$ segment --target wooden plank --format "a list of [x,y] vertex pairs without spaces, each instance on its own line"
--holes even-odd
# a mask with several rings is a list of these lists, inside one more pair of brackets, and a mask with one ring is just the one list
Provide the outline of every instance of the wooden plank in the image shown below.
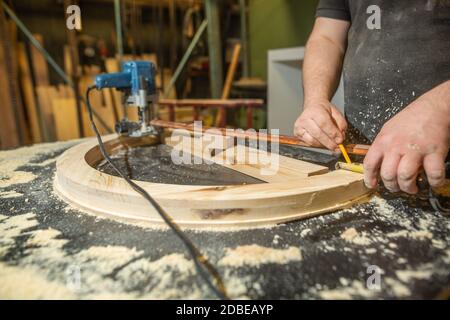
[[230,148],[212,158],[213,161],[226,167],[264,181],[269,182],[283,182],[302,179],[315,175],[327,173],[330,170],[326,167],[295,159],[253,148],[249,148],[245,146],[239,145]]
[[[231,62],[228,70],[226,79],[221,98],[225,100],[229,98],[233,81],[237,68],[239,62],[239,58],[241,50],[241,44],[237,43],[234,48]],[[226,112],[223,106],[218,111],[215,123],[216,126],[226,123],[226,119],[224,119],[226,116]]]
[[[193,120],[193,115],[194,109],[191,107],[182,107],[178,108],[175,108],[174,112],[176,121],[179,122],[185,123],[186,122],[192,122]],[[170,114],[168,108],[168,107],[163,106],[159,106],[158,109],[158,119],[169,121],[170,119]]]
[[[92,107],[96,112],[102,119],[110,128],[114,128],[116,123],[115,112],[113,104],[111,102],[111,98],[109,95],[107,90],[93,90],[90,95],[90,102]],[[83,103],[82,107],[83,123],[85,134],[87,136],[93,136],[94,134],[90,125],[89,117],[88,116],[87,108]],[[89,85],[91,85],[94,81],[94,76],[83,76],[80,80],[80,92],[85,93]],[[97,123],[97,125],[101,134],[107,134],[107,131],[101,124]]]
[[158,66],[157,55],[153,53],[145,53],[141,55],[141,59],[144,61],[149,61],[153,63],[154,63],[155,66]]
[[53,113],[52,100],[59,97],[59,93],[56,87],[52,86],[37,86],[36,89],[38,101],[40,107],[42,118],[43,125],[43,129],[47,132],[47,139],[50,141],[55,141],[56,139],[55,123]]
[[[191,137],[190,134],[182,135],[181,131],[177,134],[166,138],[165,143],[180,152],[180,158],[185,153],[189,153],[208,162],[210,161],[266,182],[279,182],[303,179],[315,175],[324,174],[330,171],[327,167],[322,166],[299,160],[260,150],[240,145],[236,146],[233,145],[234,141],[233,137],[228,137],[220,135],[216,135],[206,134],[199,137]],[[215,152],[216,156],[212,156]]]
[[32,139],[30,127],[27,121],[26,112],[24,102],[21,95],[19,76],[18,45],[18,34],[17,25],[12,21],[10,20],[6,23],[8,24],[10,37],[9,36],[11,47],[11,55],[9,63],[12,66],[11,73],[13,79],[13,91],[15,103],[15,109],[21,134],[21,139],[23,144],[32,144]]
[[4,8],[0,6],[0,90],[2,101],[2,105],[0,110],[2,118],[1,132],[2,148],[16,147],[22,144],[27,144],[31,143],[31,139],[29,131],[25,118],[25,112],[20,93],[18,73],[17,44],[17,29],[14,22],[6,20]]
[[[159,72],[163,72],[163,78],[164,80],[163,87],[166,88],[170,85],[170,81],[171,81],[173,75],[171,70],[167,68]],[[174,85],[170,90],[168,94],[165,98],[172,99],[177,99],[177,93]]]
[[19,64],[20,80],[22,88],[24,103],[27,111],[28,119],[31,130],[31,134],[33,143],[37,143],[42,142],[42,135],[40,125],[40,113],[37,106],[34,91],[34,87],[32,82],[30,66],[29,66],[27,53],[26,51],[26,47],[24,43],[18,43],[18,58]]
[[69,98],[57,98],[52,101],[53,114],[55,122],[56,136],[59,141],[64,141],[73,139],[80,138],[79,134],[77,112],[76,103],[75,99]]
[[230,94],[233,81],[236,71],[238,66],[241,49],[241,45],[242,44],[238,43],[234,46],[232,58],[227,75],[226,81],[223,90],[221,98],[224,99],[229,99]]
[[61,84],[59,85],[58,86],[58,96],[61,98],[75,98],[75,94],[73,90],[70,86],[62,84]]
[[70,48],[68,45],[64,45],[63,51],[64,61],[64,69],[67,76],[71,78],[73,75],[73,67],[71,55]]
[[[34,78],[36,86],[49,86],[49,75],[48,66],[47,62],[43,56],[35,47],[31,45],[30,47],[31,59],[33,71]],[[40,44],[44,47],[44,40],[42,34],[35,34],[33,35]]]
[[234,144],[234,138],[230,137],[225,137],[221,135],[214,135],[210,134],[202,135],[199,137],[191,136],[190,133],[183,134],[183,132],[179,131],[175,133],[172,131],[169,136],[165,138],[165,144],[180,152],[181,157],[182,156],[181,152],[190,154],[210,162],[212,163],[215,159],[211,155],[219,153],[233,146]]
[[0,104],[1,123],[0,128],[0,139],[2,148],[10,148],[20,146],[20,140],[19,129],[16,124],[16,120],[10,86],[10,73],[7,67],[10,62],[8,61],[5,52],[5,42],[7,41],[6,34],[8,31],[5,25],[3,8],[0,6],[0,96],[2,100]]
[[109,73],[113,73],[118,72],[120,68],[119,69],[119,64],[116,58],[107,58],[105,61],[105,67],[107,72]]

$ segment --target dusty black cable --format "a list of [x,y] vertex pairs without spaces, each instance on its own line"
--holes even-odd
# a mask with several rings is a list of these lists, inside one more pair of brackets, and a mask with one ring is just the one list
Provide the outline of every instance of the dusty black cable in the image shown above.
[[[172,219],[156,201],[145,190],[130,179],[115,165],[105,149],[103,141],[95,123],[89,97],[91,91],[97,88],[93,85],[88,87],[86,94],[86,103],[88,110],[89,118],[92,128],[96,135],[101,153],[105,159],[111,166],[134,190],[140,194],[156,209],[158,213],[165,222],[181,240],[187,248],[192,257],[197,270],[200,275],[204,280],[212,291],[216,294],[219,299],[229,299],[226,293],[225,287],[218,272],[201,253]],[[211,274],[217,283],[217,286],[213,283],[204,268]]]

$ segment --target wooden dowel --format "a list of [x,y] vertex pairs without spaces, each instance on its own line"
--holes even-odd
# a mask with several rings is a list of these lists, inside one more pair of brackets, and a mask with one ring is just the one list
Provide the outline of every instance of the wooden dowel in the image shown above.
[[[235,45],[231,61],[227,75],[221,98],[224,100],[229,99],[230,94],[233,81],[237,68],[239,62],[239,58],[241,49],[241,44],[239,43]],[[216,125],[224,126],[226,123],[226,109],[222,106],[218,111],[216,121]]]

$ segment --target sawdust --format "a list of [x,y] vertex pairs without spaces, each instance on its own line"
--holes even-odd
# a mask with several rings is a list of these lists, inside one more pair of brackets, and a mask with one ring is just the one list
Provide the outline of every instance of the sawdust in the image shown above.
[[[0,177],[0,188],[4,188],[18,184],[21,184],[28,183],[34,180],[36,176],[31,172],[19,171],[14,171],[14,173],[10,173],[10,174],[3,172],[2,173],[2,177]],[[1,171],[4,168],[0,168]]]
[[[341,277],[339,280],[342,287],[329,290],[324,290],[315,292],[320,298],[330,300],[349,300],[357,297],[361,298],[370,299],[376,298],[376,295],[381,291],[368,289],[364,282],[355,280],[351,281]],[[398,298],[402,298],[410,296],[411,292],[409,288],[399,281],[390,277],[382,278],[381,286],[390,291],[392,295]],[[431,272],[423,271],[418,271],[404,270],[402,271],[397,271],[397,275],[401,281],[406,283],[413,279],[426,279],[431,276]]]
[[390,233],[387,234],[387,237],[394,238],[403,237],[407,237],[415,239],[423,240],[424,239],[432,239],[433,237],[432,233],[426,230],[416,230],[414,231],[403,230],[399,231]]
[[36,215],[30,212],[25,214],[13,216],[3,219],[0,225],[0,234],[3,239],[14,238],[21,235],[23,231],[38,225],[38,223],[35,219]]
[[[431,240],[433,247],[440,249],[444,249],[448,246],[448,242],[441,239],[434,239],[432,231],[442,228],[442,222],[435,216],[430,214],[425,218],[420,218],[412,224],[413,219],[405,219],[399,216],[402,212],[397,212],[387,201],[379,197],[375,197],[370,201],[377,207],[381,220],[398,225],[404,229],[385,234],[384,236],[390,239],[405,238],[422,241]],[[450,228],[449,222],[446,228]]]
[[[180,254],[148,258],[143,252],[119,246],[101,246],[86,248],[76,252],[69,252],[62,250],[68,240],[61,238],[60,232],[54,229],[40,230],[31,230],[38,224],[33,213],[23,215],[11,216],[0,215],[0,257],[8,253],[10,249],[17,245],[15,239],[21,237],[28,237],[26,244],[25,258],[19,260],[17,267],[0,263],[0,287],[10,278],[16,280],[17,292],[13,286],[6,293],[0,289],[0,297],[17,297],[16,293],[25,296],[40,298],[134,299],[195,299],[214,298],[196,274],[192,261]],[[238,275],[239,269],[226,265],[221,272],[230,297],[244,299],[248,298],[250,289],[261,295],[262,287],[254,277],[243,277]],[[286,251],[293,248],[298,250],[298,254],[293,252],[289,254],[298,258],[274,258],[271,253],[245,252],[242,264],[253,266],[247,261],[254,259],[257,265],[268,263],[284,263],[301,260],[300,248],[292,247],[282,250],[260,247],[264,249],[279,251]],[[401,282],[391,278],[387,279],[386,284],[397,297],[406,297],[411,294],[406,286],[402,283],[405,279],[409,281],[423,277],[427,270],[399,270]],[[323,291],[323,298],[341,295],[342,298],[363,297],[369,298],[374,296],[364,291],[364,282],[356,283],[346,280],[342,285],[352,289],[339,288]],[[429,240],[432,235],[429,231],[436,225],[430,220],[420,221],[415,225],[403,223],[404,232],[390,237],[416,237]],[[390,221],[400,221],[394,208],[381,198],[375,198],[371,203],[377,207],[380,218]],[[80,267],[81,281],[79,290],[67,287],[67,275],[63,269],[68,267]],[[443,247],[442,241],[433,239],[433,245]],[[23,293],[29,282],[34,281],[30,291]],[[214,231],[238,231],[242,229],[228,228]],[[226,250],[224,259],[237,248]],[[5,223],[12,227],[9,231],[3,230]],[[25,273],[21,277],[13,277],[21,271]],[[447,249],[447,258],[450,262],[450,251]],[[234,263],[239,260],[239,255],[235,255]],[[3,178],[4,174],[0,170],[0,182]],[[354,239],[365,234],[361,232]],[[379,240],[371,235],[371,240]],[[52,291],[46,291],[47,285]],[[274,226],[266,226],[268,230]],[[272,257],[267,259],[264,255]]]
[[[197,299],[214,298],[204,282],[199,279],[193,261],[178,253],[171,254],[155,259],[149,259],[142,251],[121,246],[94,246],[70,254],[63,248],[68,242],[57,229],[31,230],[39,224],[33,212],[15,216],[0,215],[0,257],[7,253],[16,246],[15,238],[27,237],[25,244],[25,256],[19,260],[18,265],[0,264],[0,299],[164,299]],[[251,277],[243,277],[225,268],[223,279],[229,296],[234,299],[248,299],[248,287],[258,292],[262,291],[261,285]],[[74,270],[78,272],[79,278],[74,278]]]
[[389,223],[393,223],[405,229],[413,229],[411,221],[400,216],[400,212],[387,202],[388,201],[378,196],[374,196],[369,203],[369,204],[373,205],[377,212],[377,218],[382,221]]
[[85,267],[95,267],[99,273],[104,274],[109,274],[118,266],[124,265],[131,260],[137,257],[142,255],[142,251],[138,251],[134,248],[130,249],[126,247],[118,246],[108,246],[103,247],[99,246],[94,246],[84,250],[80,251],[75,257],[77,264],[81,265]]
[[391,205],[384,199],[378,196],[374,196],[371,200],[370,203],[372,203],[376,205],[379,209],[381,211],[386,213],[387,212],[391,213],[395,212],[395,208]]
[[323,290],[318,292],[319,297],[323,299],[330,300],[347,300],[354,299],[354,297],[373,298],[376,292],[372,290],[367,289],[364,283],[360,281],[354,280],[350,282],[345,278],[344,286],[329,290]]
[[388,278],[384,278],[384,281],[386,285],[387,285],[394,296],[400,298],[407,297],[411,295],[411,292],[409,288],[404,285],[400,282],[392,278],[386,277]]
[[302,260],[301,252],[298,247],[290,247],[286,249],[276,249],[264,247],[255,244],[251,245],[239,246],[233,249],[228,248],[224,257],[219,261],[219,265],[232,267],[251,266],[257,266],[270,263],[285,264],[291,262]]
[[47,246],[51,245],[54,247],[59,247],[57,248],[64,246],[68,241],[64,239],[55,239],[62,234],[58,231],[50,228],[51,229],[43,230],[37,230],[32,232],[32,236],[26,242],[27,246]]
[[202,292],[197,288],[190,286],[188,280],[192,277],[194,277],[196,273],[193,262],[187,259],[181,254],[171,254],[154,261],[150,261],[144,258],[133,262],[117,274],[117,279],[122,281],[125,285],[125,290],[133,290],[144,284],[145,288],[151,288],[151,291],[143,296],[144,299],[165,299],[182,298],[187,295],[190,299],[198,299],[202,298]]
[[447,247],[447,243],[441,240],[432,239],[432,243],[433,247],[440,249],[445,249]]
[[8,300],[12,299],[16,300],[21,299],[33,300],[38,299],[46,299],[50,300],[57,299],[71,299],[75,298],[72,292],[64,285],[49,280],[43,276],[40,271],[25,267],[18,267],[8,266],[4,263],[0,263],[0,298]]
[[367,232],[363,232],[360,234],[358,233],[355,228],[348,228],[342,233],[340,237],[345,240],[354,244],[361,245],[367,245],[371,243],[371,240],[366,236]]
[[307,228],[305,229],[300,232],[300,236],[303,237],[304,237],[311,233],[313,231],[309,228]]
[[33,181],[37,177],[32,172],[20,171],[19,168],[25,165],[40,166],[46,165],[54,161],[56,157],[45,161],[42,163],[31,163],[30,161],[37,157],[38,155],[56,151],[76,143],[78,141],[71,141],[69,142],[63,142],[40,144],[22,148],[4,151],[0,151],[0,188],[4,188]]
[[408,231],[406,230],[399,230],[401,231],[392,232],[387,234],[386,236],[389,237],[394,238],[403,237],[407,237],[408,235]]
[[10,198],[14,198],[21,197],[24,195],[15,191],[3,191],[5,192],[0,192],[0,198],[6,199]]
[[433,234],[430,232],[426,230],[421,230],[417,231],[414,231],[409,233],[408,236],[415,239],[431,239],[433,238]]
[[432,271],[430,270],[398,270],[397,272],[396,270],[396,275],[401,281],[406,283],[410,282],[411,279],[429,279],[432,275]]
[[56,163],[57,159],[57,157],[53,158],[51,158],[39,163],[35,163],[33,162],[29,164],[31,165],[40,167],[44,167],[50,164],[55,163]]
[[348,241],[352,241],[354,238],[358,236],[358,233],[355,228],[348,228],[341,234],[341,238]]

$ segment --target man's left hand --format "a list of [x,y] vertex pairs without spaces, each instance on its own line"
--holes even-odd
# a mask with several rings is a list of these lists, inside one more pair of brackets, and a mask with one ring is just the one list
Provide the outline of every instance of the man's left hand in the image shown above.
[[386,188],[392,192],[403,191],[410,194],[416,194],[418,190],[416,183],[419,172],[424,168],[430,185],[434,187],[442,185],[445,181],[445,159],[448,152],[450,135],[450,80],[423,95],[386,123],[372,145],[364,161],[365,183],[368,188],[375,188],[378,183],[378,176],[380,176]]

